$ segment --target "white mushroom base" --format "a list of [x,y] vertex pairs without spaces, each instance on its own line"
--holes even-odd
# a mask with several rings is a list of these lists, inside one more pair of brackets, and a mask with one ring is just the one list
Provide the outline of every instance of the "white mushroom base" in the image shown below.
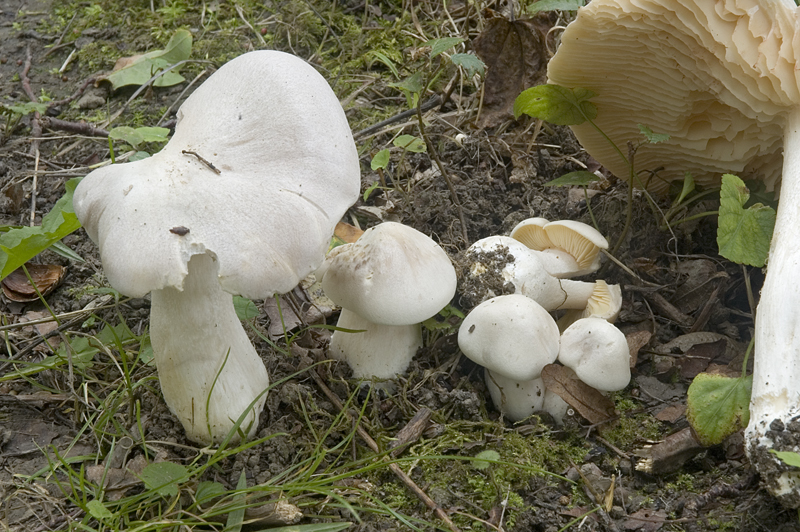
[[[248,437],[254,434],[265,402],[269,379],[265,366],[253,347],[236,314],[231,295],[220,288],[217,276],[217,264],[209,254],[193,255],[188,264],[188,274],[185,278],[182,291],[172,288],[153,291],[150,322],[151,341],[163,395],[168,406],[184,426],[188,439],[205,444],[221,443],[244,412],[251,409],[238,429]],[[234,434],[234,441],[240,438]]]

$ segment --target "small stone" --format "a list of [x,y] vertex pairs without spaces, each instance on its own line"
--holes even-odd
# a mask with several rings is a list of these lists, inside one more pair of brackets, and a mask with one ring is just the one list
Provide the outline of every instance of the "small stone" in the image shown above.
[[781,420],[777,418],[772,421],[770,425],[770,429],[777,432],[781,432],[785,430],[785,426],[782,420]]

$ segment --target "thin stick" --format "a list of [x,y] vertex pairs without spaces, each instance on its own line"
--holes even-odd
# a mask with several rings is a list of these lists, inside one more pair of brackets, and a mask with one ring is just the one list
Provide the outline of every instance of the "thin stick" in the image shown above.
[[[461,532],[458,528],[441,508],[401,469],[397,463],[390,461],[387,465],[396,476],[430,509],[454,532]],[[325,384],[315,369],[310,369],[309,372],[317,385],[334,405],[339,409],[344,411],[344,406],[341,401]],[[379,445],[371,437],[361,425],[357,425],[356,428],[357,433],[365,442],[373,452],[380,453]]]

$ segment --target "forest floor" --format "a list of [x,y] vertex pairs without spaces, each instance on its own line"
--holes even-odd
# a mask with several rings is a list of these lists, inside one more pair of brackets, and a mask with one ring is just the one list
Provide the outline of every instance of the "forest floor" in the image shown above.
[[[386,220],[405,223],[436,239],[457,264],[469,244],[487,236],[507,234],[519,222],[531,216],[596,223],[609,242],[621,244],[596,277],[622,286],[623,308],[616,325],[635,343],[633,377],[627,389],[610,395],[616,410],[614,421],[594,426],[575,412],[562,426],[537,415],[515,424],[503,418],[490,400],[481,368],[462,355],[457,347],[458,314],[447,316],[425,331],[425,344],[391,394],[363,390],[345,365],[327,359],[330,330],[305,326],[296,316],[278,314],[292,303],[284,298],[255,301],[259,314],[249,319],[251,335],[273,381],[254,442],[216,450],[193,445],[162,400],[147,333],[150,297],[129,299],[109,289],[95,245],[81,228],[62,241],[78,258],[46,251],[33,262],[63,267],[63,277],[43,303],[2,300],[0,383],[0,530],[235,530],[294,525],[289,530],[414,530],[781,531],[800,530],[797,512],[780,507],[761,487],[744,454],[741,431],[714,448],[685,443],[687,389],[694,376],[710,367],[739,369],[753,326],[744,275],[757,295],[763,272],[744,270],[717,255],[715,216],[667,226],[638,190],[629,205],[627,184],[609,175],[584,188],[543,186],[568,171],[602,169],[581,148],[568,128],[510,116],[508,105],[521,90],[544,79],[547,59],[571,13],[552,13],[527,23],[521,10],[511,15],[505,2],[406,0],[131,1],[5,0],[0,3],[0,105],[11,106],[35,100],[48,106],[43,115],[6,113],[0,140],[0,227],[39,223],[65,193],[66,182],[111,159],[105,132],[115,127],[168,127],[182,101],[221,64],[252,49],[279,49],[306,59],[329,81],[349,118],[361,159],[363,195],[344,220],[365,229]],[[185,81],[166,87],[112,87],[106,76],[118,59],[163,48],[179,28],[192,34],[191,58],[180,68]],[[406,151],[392,143],[401,134],[420,136],[419,123],[397,83],[416,74],[431,86],[422,96],[426,132],[442,166],[427,152]],[[479,50],[493,74],[474,74],[446,59],[449,53]],[[427,41],[447,37],[463,39],[432,60]],[[390,452],[400,430],[427,413],[418,430]],[[673,219],[718,209],[714,200],[703,200]],[[371,169],[372,158],[386,148],[391,160],[381,172]],[[136,151],[118,139],[113,150],[121,159]],[[450,307],[467,313],[470,303],[458,292]],[[136,150],[154,153],[164,143],[143,141]],[[626,209],[632,208],[633,223],[623,235]],[[337,313],[330,308],[322,320],[335,326]],[[365,443],[364,433],[375,440],[379,453]],[[398,469],[417,487],[402,482]]]

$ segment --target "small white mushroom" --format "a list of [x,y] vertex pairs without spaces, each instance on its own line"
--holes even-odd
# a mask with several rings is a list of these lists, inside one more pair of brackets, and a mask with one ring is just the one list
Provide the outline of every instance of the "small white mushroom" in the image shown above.
[[531,380],[540,376],[543,366],[555,362],[559,349],[559,333],[555,321],[543,307],[528,297],[518,294],[511,294],[496,297],[482,303],[473,309],[461,324],[458,335],[458,344],[464,355],[496,374],[519,381]]
[[571,368],[584,383],[602,392],[621,390],[627,386],[631,379],[630,364],[630,354],[625,336],[617,327],[602,318],[586,318],[576,321],[562,333],[558,360],[565,366]]
[[194,92],[180,108],[174,136],[160,152],[144,160],[100,168],[85,177],[74,192],[75,213],[99,249],[108,282],[123,294],[138,298],[152,291],[150,332],[163,397],[192,440],[206,444],[222,442],[240,416],[249,410],[240,429],[247,435],[255,433],[269,383],[267,371],[235,315],[231,293],[258,298],[289,291],[321,264],[337,221],[358,196],[361,169],[347,120],[335,94],[322,76],[302,59],[273,50],[247,53],[225,64]]
[[485,381],[494,404],[510,421],[520,421],[543,409],[546,391],[542,379],[538,377],[530,380],[520,381],[487,370],[485,372]]
[[562,278],[576,277],[595,272],[599,269],[601,256],[600,251],[608,248],[608,242],[602,234],[593,227],[578,221],[566,220],[550,222],[543,218],[530,218],[521,222],[511,231],[510,236],[524,244],[529,248],[540,253],[540,257],[548,272],[555,277]]
[[563,331],[573,323],[581,318],[594,317],[604,319],[613,324],[621,311],[622,303],[622,295],[620,285],[608,285],[604,280],[597,280],[595,283],[595,288],[584,309],[576,309],[568,310],[558,321],[559,328]]
[[356,377],[389,379],[404,371],[422,343],[420,322],[432,317],[449,303],[455,293],[457,280],[454,267],[445,251],[429,237],[410,227],[395,222],[386,222],[368,229],[355,243],[342,245],[326,265],[322,285],[327,296],[347,311],[340,316],[339,327],[367,331],[363,333],[335,331],[331,341],[330,356],[349,362]]

